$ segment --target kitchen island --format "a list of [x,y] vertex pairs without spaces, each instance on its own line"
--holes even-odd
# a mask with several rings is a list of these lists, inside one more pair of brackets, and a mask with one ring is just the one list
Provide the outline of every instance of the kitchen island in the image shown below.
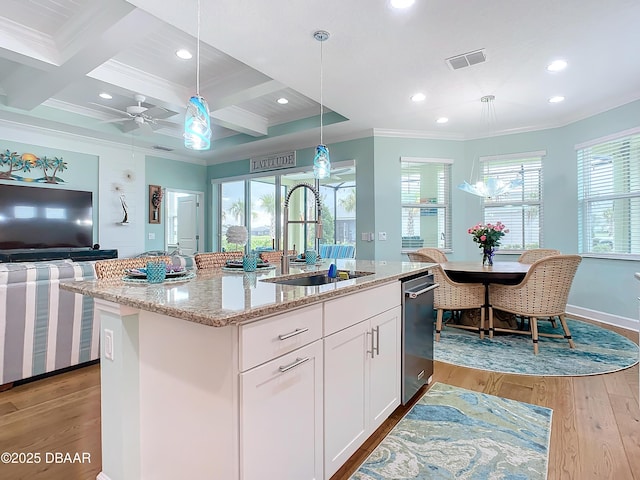
[[[181,478],[327,480],[400,404],[401,333],[400,279],[426,273],[431,264],[338,260],[338,269],[367,275],[317,286],[294,286],[272,282],[280,277],[277,270],[247,274],[215,270],[198,272],[193,280],[160,284],[128,283],[118,279],[61,283],[61,288],[94,297],[101,321],[102,467],[98,480],[157,480]],[[287,279],[327,270],[328,265],[292,267]]]

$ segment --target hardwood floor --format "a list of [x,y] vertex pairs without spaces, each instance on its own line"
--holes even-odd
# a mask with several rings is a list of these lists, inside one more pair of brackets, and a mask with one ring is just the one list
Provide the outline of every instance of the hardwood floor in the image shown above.
[[[616,373],[585,377],[538,377],[501,374],[436,363],[434,381],[548,407],[553,409],[548,480],[640,480],[640,413],[638,393],[638,365]],[[24,464],[0,463],[0,480],[93,480],[101,470],[99,365],[87,367],[15,387],[0,394],[0,452],[40,453],[41,463]],[[404,414],[408,408],[399,408],[331,480],[346,480]],[[73,460],[74,454],[90,454],[90,462],[55,463],[55,452],[72,456],[57,460]],[[616,331],[637,342],[637,333],[611,327]]]

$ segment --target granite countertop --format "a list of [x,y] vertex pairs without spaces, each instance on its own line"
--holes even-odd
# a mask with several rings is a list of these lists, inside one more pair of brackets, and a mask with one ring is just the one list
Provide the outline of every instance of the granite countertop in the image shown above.
[[[61,289],[124,305],[210,326],[219,327],[251,320],[259,317],[281,313],[285,311],[397,280],[418,273],[426,272],[433,264],[421,263],[356,260],[337,260],[338,270],[362,272],[373,272],[373,274],[319,286],[295,286],[261,281],[262,279],[280,276],[279,269],[249,274],[223,271],[219,269],[211,270],[199,270],[195,278],[181,282],[168,282],[160,284],[130,283],[119,279],[74,281],[60,282]],[[291,266],[287,277],[303,276],[316,271],[327,272],[330,262],[315,266]]]

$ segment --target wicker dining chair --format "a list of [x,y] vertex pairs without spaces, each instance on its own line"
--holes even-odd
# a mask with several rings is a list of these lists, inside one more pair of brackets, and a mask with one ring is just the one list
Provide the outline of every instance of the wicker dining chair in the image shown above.
[[416,253],[429,256],[433,259],[435,263],[443,263],[448,261],[446,254],[441,250],[437,248],[429,247],[424,247],[426,248],[421,248],[416,251]]
[[146,268],[147,262],[164,262],[170,266],[172,263],[172,259],[168,256],[154,256],[152,257],[141,257],[103,260],[96,261],[94,265],[97,279],[106,279],[121,278],[125,276],[128,269]]
[[478,283],[460,283],[452,281],[443,269],[441,265],[437,264],[432,270],[434,277],[434,282],[439,285],[434,291],[434,307],[437,311],[436,322],[436,331],[435,340],[439,341],[441,332],[443,328],[443,315],[445,310],[457,311],[461,310],[480,309],[480,322],[479,327],[449,324],[449,326],[478,331],[481,338],[484,338],[484,331],[485,311],[484,307],[485,299],[485,285]]
[[[565,318],[565,313],[569,292],[578,267],[582,259],[579,255],[553,255],[538,260],[532,264],[524,279],[518,285],[504,285],[492,284],[490,290],[489,327],[489,334],[492,338],[494,330],[519,333],[526,333],[531,335],[535,354],[538,353],[539,336],[567,339],[571,349],[575,346]],[[493,309],[498,309],[524,317],[529,317],[529,330],[524,332],[493,327]],[[545,318],[558,317],[562,326],[564,335],[556,334],[539,333],[537,321],[540,317]]]
[[194,259],[198,270],[204,270],[224,267],[228,260],[234,260],[242,259],[244,253],[240,250],[235,252],[220,252],[198,253],[195,254]]
[[556,249],[546,249],[540,248],[524,251],[518,258],[518,262],[527,264],[531,264],[540,259],[543,258],[554,255],[559,255],[562,253]]
[[[526,264],[531,264],[540,259],[543,258],[554,255],[559,255],[561,254],[560,250],[554,249],[544,249],[540,248],[524,251],[518,258],[518,262]],[[553,328],[556,328],[556,321],[555,317],[551,317],[547,319],[550,321]]]

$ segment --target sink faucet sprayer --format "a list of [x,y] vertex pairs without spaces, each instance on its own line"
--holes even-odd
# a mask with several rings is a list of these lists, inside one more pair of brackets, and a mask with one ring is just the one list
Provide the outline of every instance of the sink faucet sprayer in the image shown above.
[[[289,262],[290,258],[288,255],[288,223],[299,224],[316,224],[316,238],[318,239],[322,238],[321,205],[319,192],[311,185],[307,183],[301,183],[292,187],[288,193],[284,202],[283,219],[284,217],[283,234],[283,255],[281,259],[281,273],[285,274],[289,273]],[[314,194],[317,212],[316,221],[307,220],[291,221],[288,219],[289,213],[289,204],[290,198],[294,191],[302,187],[308,188]]]

